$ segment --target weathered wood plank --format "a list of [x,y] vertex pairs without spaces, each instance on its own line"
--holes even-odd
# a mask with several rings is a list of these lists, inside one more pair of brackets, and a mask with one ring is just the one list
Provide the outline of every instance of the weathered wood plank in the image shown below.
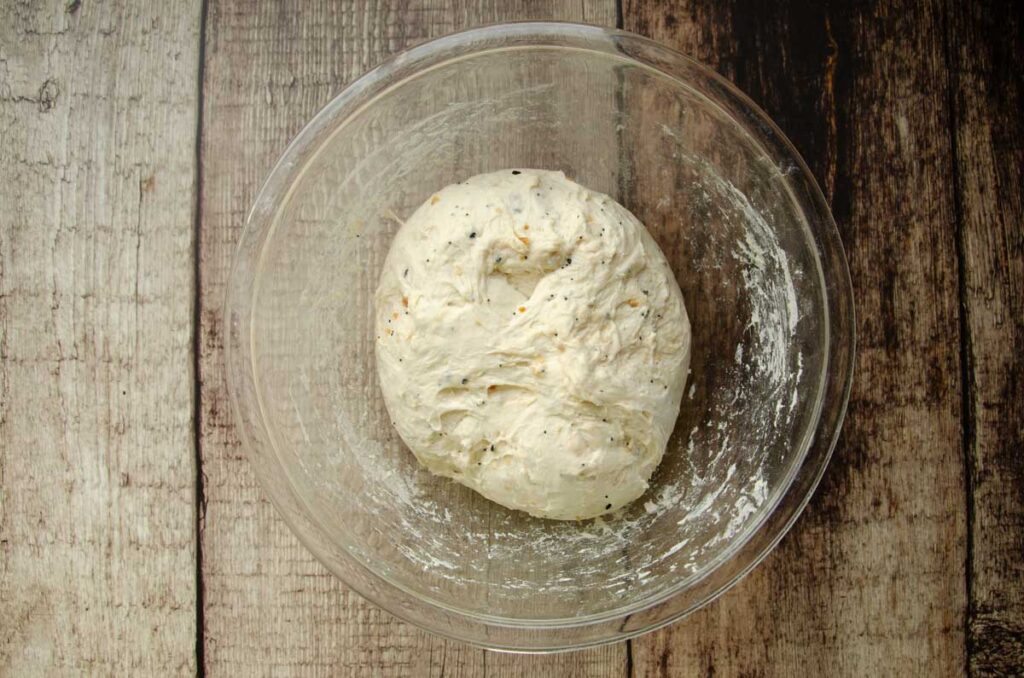
[[1020,63],[1024,53],[1024,27],[1019,6],[1009,2],[980,4],[952,2],[947,36],[953,78],[954,148],[956,152],[965,319],[966,375],[971,394],[966,404],[969,486],[972,492],[969,519],[969,594],[968,645],[973,675],[1011,675],[1024,671],[1024,420],[1024,369],[1019,352],[1024,343],[1024,158],[1024,80]]
[[196,666],[195,468],[192,393],[193,245],[200,2],[146,3],[116,1],[99,4],[51,0],[47,2],[7,2],[0,6],[0,321],[0,673],[7,675],[172,675],[193,673]]
[[208,7],[202,143],[202,190],[200,236],[201,342],[201,438],[204,506],[202,549],[206,670],[212,675],[265,673],[305,675],[427,676],[452,675],[623,675],[626,643],[585,653],[527,659],[488,653],[441,640],[399,622],[347,590],[316,563],[281,522],[259,488],[243,454],[232,421],[223,373],[221,307],[228,268],[248,208],[272,163],[307,120],[355,77],[398,49],[472,25],[524,18],[557,18],[614,25],[614,1],[517,3],[460,1],[335,3],[319,2],[274,5],[215,0]]
[[804,154],[830,199],[849,255],[858,312],[858,360],[849,412],[835,457],[818,492],[794,530],[759,568],[718,602],[679,624],[633,642],[636,675],[834,675],[955,674],[965,668],[964,616],[965,502],[961,441],[956,239],[942,5],[880,1],[860,4],[787,2],[758,5],[679,0],[660,4],[626,0],[624,27],[656,38],[715,66],[766,108]]

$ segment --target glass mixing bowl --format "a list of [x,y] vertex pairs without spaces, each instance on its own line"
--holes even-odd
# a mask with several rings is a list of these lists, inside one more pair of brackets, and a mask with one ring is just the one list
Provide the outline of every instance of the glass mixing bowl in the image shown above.
[[[541,651],[587,646],[630,637],[673,621],[718,596],[763,558],[792,524],[820,478],[837,436],[850,386],[854,345],[851,289],[843,250],[827,205],[806,166],[778,128],[749,100],[712,71],[669,49],[628,33],[557,22],[492,26],[449,36],[403,52],[353,83],[314,118],[278,161],[251,210],[231,274],[226,309],[227,369],[237,420],[256,473],[289,526],[324,565],[356,591],[393,614],[433,632],[494,649]],[[395,432],[383,403],[375,367],[373,293],[397,223],[440,187],[482,172],[515,167],[556,169],[624,204],[645,223],[673,266],[694,326],[691,372],[674,436],[646,495],[616,515],[584,522],[547,521],[506,509],[420,468]]]

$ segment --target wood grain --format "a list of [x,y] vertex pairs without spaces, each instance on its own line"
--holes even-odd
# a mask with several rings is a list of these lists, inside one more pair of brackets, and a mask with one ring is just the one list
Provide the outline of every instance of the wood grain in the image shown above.
[[871,2],[857,4],[786,2],[757,6],[745,3],[687,2],[654,3],[626,1],[624,25],[712,64],[760,103],[800,149],[830,199],[849,257],[858,314],[858,356],[852,398],[841,440],[821,487],[793,531],[761,566],[722,599],[677,625],[633,641],[636,675],[951,675],[965,669],[965,497],[961,442],[958,283],[947,83],[943,41],[944,7],[934,4]]
[[206,22],[200,238],[200,435],[203,475],[202,559],[204,668],[211,675],[230,674],[410,676],[471,675],[623,675],[626,665],[626,643],[573,655],[522,657],[487,653],[437,638],[401,623],[355,595],[330,576],[294,538],[263,495],[245,459],[234,430],[223,375],[221,307],[229,264],[248,208],[272,163],[308,119],[353,79],[396,50],[464,27],[512,19],[555,18],[613,25],[615,13],[612,1],[513,3],[495,2],[310,2],[292,6],[216,0],[209,4]]
[[1024,369],[1018,351],[1024,344],[1024,175],[1024,120],[1024,78],[1019,60],[1024,53],[1024,25],[1018,5],[1003,3],[951,3],[947,34],[952,75],[953,138],[957,169],[960,226],[959,243],[963,271],[964,343],[968,357],[964,373],[971,391],[965,410],[970,499],[968,556],[969,614],[967,630],[971,672],[976,675],[1010,675],[1024,671],[1024,455]]
[[87,4],[53,0],[46,2],[6,2],[0,8],[0,428],[0,672],[4,675],[176,675],[196,671],[195,491],[192,380],[193,226],[198,95],[199,2]]

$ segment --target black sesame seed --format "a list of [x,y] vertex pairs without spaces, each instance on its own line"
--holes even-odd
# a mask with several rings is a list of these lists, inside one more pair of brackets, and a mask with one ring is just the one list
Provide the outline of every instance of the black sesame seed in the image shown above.
[[407,267],[404,271],[403,276],[403,277],[407,277],[409,270]]
[[466,384],[468,383],[468,379],[467,378],[463,378],[461,381],[462,384]]
[[512,170],[512,174],[514,175],[518,175],[522,173],[518,170]]
[[472,239],[476,237],[476,232],[471,232],[468,237]]
[[572,261],[572,259],[571,257],[566,259],[566,265],[571,265]]
[[605,510],[609,510],[612,508],[612,504],[610,503],[606,505]]

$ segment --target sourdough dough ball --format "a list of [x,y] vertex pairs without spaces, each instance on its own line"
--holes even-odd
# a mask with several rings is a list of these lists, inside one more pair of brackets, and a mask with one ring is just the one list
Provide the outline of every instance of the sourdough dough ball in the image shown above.
[[490,172],[447,187],[428,199],[399,230],[389,251],[376,295],[377,361],[385,401],[398,432],[421,463],[432,472],[452,478],[504,506],[552,519],[584,519],[617,509],[641,496],[662,457],[679,409],[689,360],[691,332],[680,289],[663,254],[639,220],[608,196],[587,190],[558,172],[525,169]]

